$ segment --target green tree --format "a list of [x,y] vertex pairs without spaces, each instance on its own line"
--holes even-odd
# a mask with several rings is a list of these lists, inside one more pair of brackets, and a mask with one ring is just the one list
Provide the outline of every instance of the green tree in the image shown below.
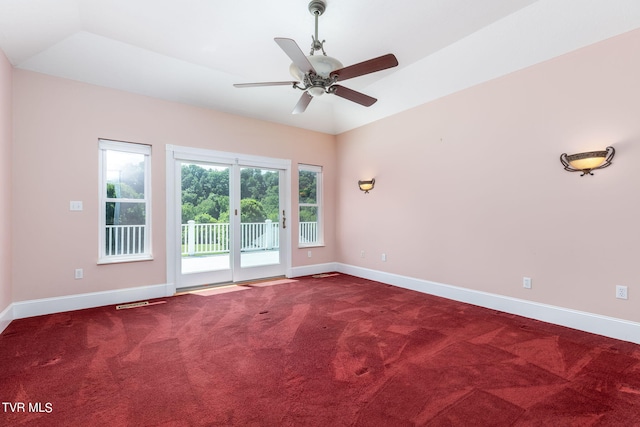
[[300,210],[300,222],[317,222],[318,218],[317,213],[317,209],[316,207],[312,207],[306,206],[308,207],[301,207]]
[[246,168],[241,170],[241,199],[254,199],[258,200],[263,198],[266,193],[266,187],[264,181],[264,177],[261,169]]
[[210,215],[206,213],[201,213],[196,215],[194,219],[196,223],[201,224],[211,223],[215,223],[217,222],[215,218],[214,218]]
[[[182,179],[182,222],[186,224],[187,220],[208,219],[205,213],[218,222],[229,222],[229,168],[208,168],[194,164],[184,164],[181,171]],[[241,204],[243,222],[262,222],[266,219],[279,221],[279,172],[255,168],[242,168],[241,173],[240,191],[242,199]]]
[[311,171],[300,171],[299,176],[299,190],[300,202],[307,203],[315,203],[317,199],[317,193],[316,173]]
[[[229,168],[223,168],[219,169],[213,168],[207,168],[194,164],[182,165],[181,171],[182,187],[182,222],[184,223],[190,220],[196,220],[197,215],[202,219],[207,219],[210,217],[217,222],[221,222],[220,216],[229,210]],[[202,215],[207,214],[209,217]]]
[[263,222],[267,219],[262,205],[258,200],[246,198],[241,200],[241,222],[246,223],[252,223]]
[[195,208],[196,214],[200,214],[205,213],[216,219],[219,218],[221,212],[229,209],[228,204],[229,198],[226,196],[220,196],[212,193],[205,199],[200,202]]
[[182,215],[182,222],[185,223],[190,220],[194,220],[196,215],[196,213],[195,208],[193,204],[189,202],[183,202],[182,207],[181,205]]

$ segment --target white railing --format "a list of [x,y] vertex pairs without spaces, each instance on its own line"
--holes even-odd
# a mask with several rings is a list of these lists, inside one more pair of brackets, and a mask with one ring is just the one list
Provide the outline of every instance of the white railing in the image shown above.
[[[197,224],[193,221],[181,225],[181,233],[182,255],[187,256],[206,254],[226,253],[230,251],[229,244],[230,236],[229,223],[213,223]],[[136,254],[145,252],[144,244],[145,225],[106,225],[106,256]],[[268,220],[262,223],[241,223],[241,251],[248,251],[279,249],[279,223]],[[299,227],[299,242],[305,244],[317,242],[318,236],[317,222],[300,222]]]
[[[188,224],[182,224],[182,230],[181,234],[182,244],[182,256],[189,256],[203,254],[228,253],[230,251],[229,244],[229,223],[214,223],[196,224],[195,221],[188,221]],[[267,220],[262,223],[241,223],[241,251],[247,251],[279,249],[279,223]]]
[[144,243],[145,239],[145,225],[107,225],[106,229],[105,244],[106,242],[105,252],[107,256],[127,255],[145,253]]
[[318,222],[299,222],[299,244],[312,244],[318,242]]
[[188,224],[182,224],[182,255],[193,255],[203,253],[222,253],[229,252],[229,223],[214,223],[196,224],[195,221],[189,221]]
[[241,223],[241,251],[260,250],[269,250],[279,248],[279,223],[274,223],[270,220],[267,220],[263,223]]

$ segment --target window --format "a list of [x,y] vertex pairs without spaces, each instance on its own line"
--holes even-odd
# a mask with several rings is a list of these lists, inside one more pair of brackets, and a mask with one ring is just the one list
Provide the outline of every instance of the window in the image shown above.
[[322,168],[319,166],[303,165],[299,165],[299,246],[319,246],[323,244],[322,209]]
[[99,263],[121,262],[151,259],[151,228],[150,201],[151,197],[150,184],[150,163],[151,147],[147,145],[103,140],[99,140],[100,163],[100,202]]

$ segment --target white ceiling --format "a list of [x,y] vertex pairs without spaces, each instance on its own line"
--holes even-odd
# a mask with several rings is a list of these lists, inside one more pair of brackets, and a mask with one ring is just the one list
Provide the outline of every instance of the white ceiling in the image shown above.
[[368,108],[328,94],[314,100],[303,115],[290,114],[302,92],[286,86],[236,89],[232,83],[292,80],[288,70],[290,60],[274,41],[275,36],[295,39],[306,54],[310,48],[315,19],[307,10],[308,0],[0,0],[0,47],[15,67],[141,94],[333,134],[343,132],[466,88],[602,40],[640,27],[640,0],[327,0],[327,8],[319,23],[319,37],[326,40],[326,54],[337,58],[346,66],[388,53],[395,53],[399,67],[346,81],[343,85],[377,98],[379,102]]

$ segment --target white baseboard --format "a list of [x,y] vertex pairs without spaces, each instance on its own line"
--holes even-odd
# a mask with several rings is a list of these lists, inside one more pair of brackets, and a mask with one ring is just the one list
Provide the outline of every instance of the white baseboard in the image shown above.
[[305,276],[324,273],[333,271],[337,271],[339,263],[327,263],[323,264],[318,264],[298,267],[294,267],[288,270],[287,275],[288,278]]
[[72,295],[15,302],[11,305],[12,309],[12,319],[17,319],[61,312],[129,302],[171,296],[175,293],[175,287],[170,284],[162,284],[160,285],[152,285],[140,287]]
[[625,320],[581,311],[494,294],[389,273],[338,263],[333,270],[343,273],[429,294],[509,313],[608,337],[640,344],[640,323]]
[[[622,340],[640,344],[640,323],[591,313],[494,294],[449,285],[340,263],[327,263],[291,268],[286,277],[297,277],[335,271],[400,287],[525,317]],[[16,302],[10,305],[0,313],[0,333],[4,330],[12,320],[21,318],[100,306],[171,296],[175,293],[175,284],[164,284],[132,288]]]
[[0,332],[1,334],[11,322],[14,319],[13,314],[13,304],[9,304],[0,314]]

